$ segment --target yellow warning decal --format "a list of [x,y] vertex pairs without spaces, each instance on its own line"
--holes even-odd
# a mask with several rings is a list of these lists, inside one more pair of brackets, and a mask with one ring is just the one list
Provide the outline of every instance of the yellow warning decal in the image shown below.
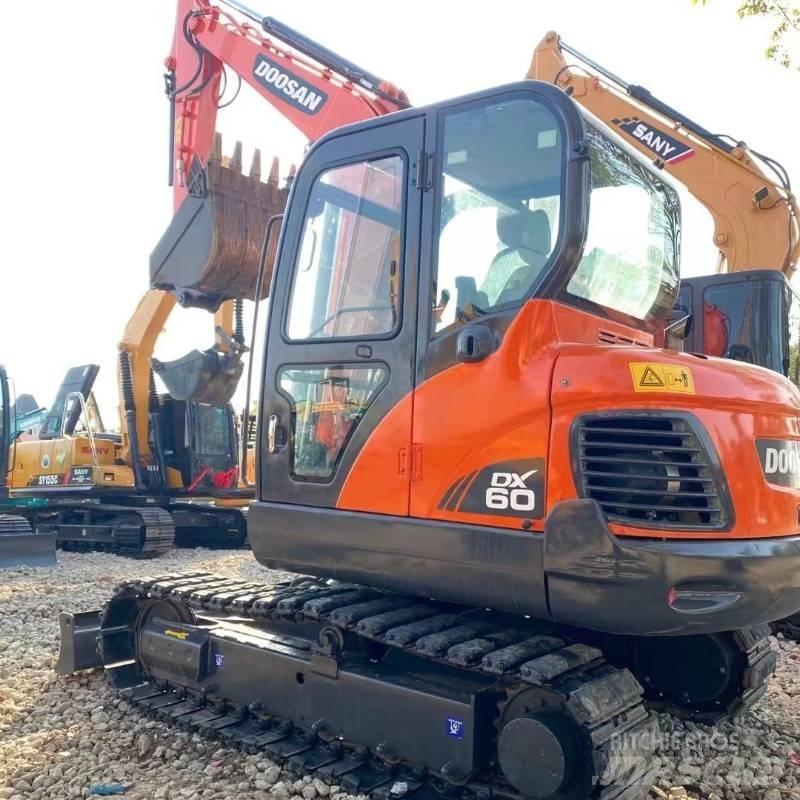
[[164,634],[183,641],[189,637],[189,632],[177,631],[169,629],[165,629]]
[[634,391],[639,392],[674,392],[688,394],[696,394],[692,375],[690,370],[683,366],[668,364],[640,362],[631,362],[629,365],[633,381]]

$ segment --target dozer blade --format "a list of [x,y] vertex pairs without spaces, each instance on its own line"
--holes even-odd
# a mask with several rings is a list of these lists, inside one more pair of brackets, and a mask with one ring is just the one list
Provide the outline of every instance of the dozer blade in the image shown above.
[[46,567],[54,566],[56,562],[56,532],[34,532],[27,520],[23,517],[10,514],[4,514],[0,509],[0,569],[19,566]]
[[[224,300],[237,298],[254,299],[261,253],[268,220],[285,209],[289,186],[279,189],[279,164],[274,158],[268,181],[260,180],[260,153],[256,149],[249,176],[241,172],[241,143],[237,143],[232,158],[222,159],[221,135],[216,133],[214,147],[205,168],[197,159],[191,167],[188,184],[189,192],[149,259],[151,286],[175,293],[181,305],[216,310]],[[274,245],[269,255],[264,281],[264,297],[268,291],[275,249]]]
[[228,353],[212,348],[204,351],[194,350],[181,358],[166,362],[151,358],[152,370],[161,378],[168,392],[174,399],[182,401],[192,401],[217,405],[228,403],[235,393],[243,368],[242,360],[234,353]]
[[55,669],[56,673],[62,675],[69,675],[81,670],[94,668],[102,666],[102,660],[98,650],[97,644],[101,623],[101,612],[96,610],[91,612],[69,613],[63,612],[59,614],[60,634],[60,647],[58,660]]

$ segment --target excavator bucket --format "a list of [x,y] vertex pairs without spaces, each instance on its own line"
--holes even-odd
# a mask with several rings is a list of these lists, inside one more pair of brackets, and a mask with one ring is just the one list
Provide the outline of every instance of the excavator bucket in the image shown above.
[[[255,151],[249,175],[242,174],[241,143],[237,141],[232,158],[222,158],[221,134],[216,134],[214,146],[205,167],[196,159],[189,174],[188,194],[152,254],[150,260],[151,287],[175,292],[181,305],[216,310],[223,301],[234,298],[255,299],[255,290],[268,219],[285,209],[293,167],[284,188],[279,187],[279,162],[274,158],[266,183],[261,180],[260,151]],[[277,236],[267,260],[263,297],[268,292]]]
[[177,400],[198,402],[218,405],[222,405],[229,402],[234,394],[243,370],[243,364],[239,355],[234,351],[225,353],[213,347],[204,351],[194,350],[182,357],[168,362],[162,362],[155,358],[151,359],[151,367],[163,382],[170,396]]

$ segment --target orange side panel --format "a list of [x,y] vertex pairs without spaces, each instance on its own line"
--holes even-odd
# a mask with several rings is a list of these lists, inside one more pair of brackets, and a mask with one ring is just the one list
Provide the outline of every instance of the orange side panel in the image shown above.
[[[651,344],[651,338],[583,312],[547,301],[528,301],[505,333],[499,350],[483,361],[470,364],[458,363],[433,376],[415,389],[413,401],[413,444],[405,438],[412,401],[410,396],[401,401],[373,432],[350,471],[336,507],[404,515],[410,481],[410,515],[417,517],[521,529],[521,518],[441,509],[442,500],[459,480],[493,463],[535,458],[547,461],[550,424],[550,383],[553,364],[559,349],[559,339],[597,343],[601,330],[608,336],[622,335],[641,339],[641,344]],[[421,450],[406,479],[393,469],[391,481],[383,481],[387,460],[399,461],[401,448],[408,448],[407,459],[421,444]],[[530,519],[531,530],[543,530],[542,514]],[[458,490],[464,496],[469,488],[466,481]]]
[[[608,410],[656,410],[689,412],[699,420],[716,448],[730,492],[735,517],[730,530],[722,532],[665,530],[612,524],[612,530],[620,535],[667,538],[756,538],[795,534],[799,531],[800,491],[766,484],[754,441],[760,438],[800,440],[800,392],[786,380],[766,370],[726,360],[656,349],[650,337],[579,311],[547,301],[529,301],[503,336],[499,349],[483,361],[471,364],[457,363],[427,380],[401,402],[374,431],[351,469],[337,507],[403,515],[407,506],[414,517],[541,531],[545,513],[557,503],[577,496],[571,461],[570,434],[574,420],[582,414]],[[480,479],[480,471],[498,463],[541,459],[547,482],[537,485],[537,503],[529,517],[495,515]],[[661,369],[675,367],[690,374],[689,388],[677,392],[636,383],[634,364]],[[488,514],[458,510],[461,501],[473,487],[477,496],[471,508],[486,508]],[[406,439],[413,402],[413,438]]]
[[[687,411],[700,421],[716,447],[730,491],[736,518],[732,530],[725,532],[687,532],[665,531],[664,536],[679,538],[755,538],[797,533],[800,497],[795,489],[783,489],[766,483],[755,445],[756,438],[800,439],[800,421],[793,411],[800,403],[797,390],[787,381],[766,370],[732,361],[662,350],[625,347],[596,348],[577,345],[564,348],[556,362],[553,384],[553,420],[548,489],[548,509],[561,500],[574,498],[576,494],[570,461],[569,433],[574,417],[587,412],[621,409],[643,409]],[[632,362],[683,366],[691,373],[695,394],[667,392],[636,392],[630,368]],[[619,534],[653,538],[653,529],[615,525],[611,528]]]
[[377,426],[361,451],[347,478],[337,502],[337,507],[341,509],[362,511],[403,516],[408,515],[409,499],[409,485],[408,474],[411,456],[409,438],[411,423],[413,396],[409,394],[401,400]]

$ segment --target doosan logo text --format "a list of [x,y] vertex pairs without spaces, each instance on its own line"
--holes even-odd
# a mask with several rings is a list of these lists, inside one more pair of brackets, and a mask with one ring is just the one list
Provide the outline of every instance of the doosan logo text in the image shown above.
[[760,439],[755,442],[764,475],[768,483],[776,485],[798,489],[800,488],[800,441],[794,440],[766,439]]
[[764,470],[767,475],[778,473],[784,474],[793,473],[800,473],[800,454],[797,450],[771,447],[767,447],[765,455],[765,459]]
[[259,54],[256,59],[253,71],[254,76],[262,86],[278,97],[289,102],[304,113],[312,115],[317,113],[324,105],[327,100],[327,94],[303,80],[298,76],[278,66],[267,58]]

